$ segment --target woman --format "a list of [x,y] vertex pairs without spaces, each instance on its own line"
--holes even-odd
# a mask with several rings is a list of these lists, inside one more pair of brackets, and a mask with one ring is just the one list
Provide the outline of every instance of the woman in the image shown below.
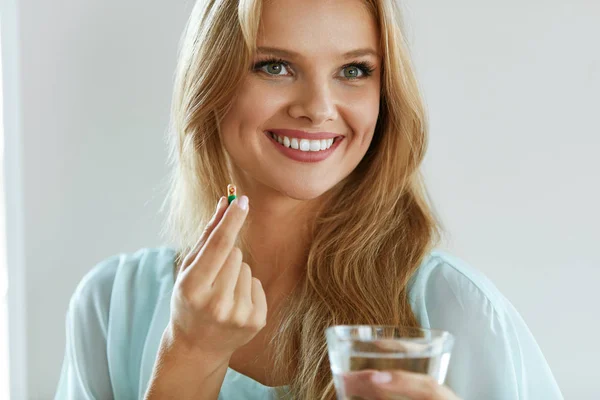
[[[425,197],[419,170],[426,147],[427,131],[426,118],[401,30],[399,6],[392,0],[214,1],[198,1],[188,22],[181,48],[173,98],[171,143],[173,170],[168,227],[177,248],[144,249],[104,260],[84,278],[72,298],[67,318],[67,347],[57,398],[238,399],[263,399],[275,394],[300,399],[335,399],[323,329],[334,324],[384,324],[438,328],[451,331],[457,337],[445,387],[422,375],[401,372],[388,377],[366,372],[360,382],[351,382],[357,396],[376,400],[400,395],[410,399],[561,399],[561,395],[544,358],[520,315],[486,278],[456,258],[433,249],[439,230]],[[231,181],[242,195],[228,206],[225,198],[214,204]]]

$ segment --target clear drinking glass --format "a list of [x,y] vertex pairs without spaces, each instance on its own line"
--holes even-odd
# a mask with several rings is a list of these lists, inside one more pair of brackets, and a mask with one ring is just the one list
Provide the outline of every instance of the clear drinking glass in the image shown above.
[[348,395],[344,384],[345,378],[357,371],[372,370],[386,371],[403,370],[430,375],[440,384],[444,384],[454,340],[454,336],[450,332],[439,330],[397,326],[375,325],[339,325],[326,328],[326,337],[330,362],[338,400],[362,399],[362,397]]

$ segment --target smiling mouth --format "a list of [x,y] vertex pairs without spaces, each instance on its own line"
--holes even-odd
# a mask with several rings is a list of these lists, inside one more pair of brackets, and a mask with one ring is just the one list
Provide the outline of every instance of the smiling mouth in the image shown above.
[[333,144],[340,140],[344,136],[340,136],[333,138],[316,140],[302,139],[285,136],[279,136],[269,131],[264,132],[281,145],[285,147],[304,152],[317,152],[327,150],[333,146]]

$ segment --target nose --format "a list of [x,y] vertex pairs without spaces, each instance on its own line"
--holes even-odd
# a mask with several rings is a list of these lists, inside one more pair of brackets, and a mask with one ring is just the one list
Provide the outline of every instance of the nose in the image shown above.
[[313,82],[312,84],[299,86],[299,93],[296,99],[289,107],[288,114],[294,118],[308,118],[314,126],[322,126],[325,122],[334,121],[337,117],[337,110],[334,95],[329,85],[318,82]]

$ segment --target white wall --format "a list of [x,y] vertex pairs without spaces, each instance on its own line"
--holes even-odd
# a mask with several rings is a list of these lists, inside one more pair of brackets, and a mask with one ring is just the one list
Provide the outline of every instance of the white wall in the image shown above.
[[426,166],[430,190],[451,235],[449,248],[488,275],[519,310],[542,348],[566,399],[600,399],[600,368],[592,355],[600,356],[600,343],[596,338],[600,328],[600,296],[597,283],[600,279],[600,233],[600,160],[597,149],[600,143],[600,0],[559,0],[457,1],[409,0],[406,4],[416,62],[430,114],[432,136]]
[[[425,165],[431,193],[452,237],[447,247],[486,273],[521,312],[536,337],[567,399],[590,399],[600,391],[599,374],[593,354],[600,354],[594,332],[600,332],[596,283],[600,278],[596,227],[600,222],[598,176],[600,165],[595,148],[600,145],[600,45],[600,2],[592,0],[555,1],[515,0],[501,2],[405,0],[409,35],[431,119],[431,146]],[[64,315],[70,295],[81,277],[99,260],[116,253],[159,244],[160,215],[156,215],[164,192],[166,153],[163,138],[167,123],[177,43],[192,1],[92,0],[82,1],[2,0],[3,24],[3,51],[7,148],[7,216],[11,278],[23,277],[24,304],[16,285],[11,293],[21,306],[11,308],[14,398],[49,399],[54,393],[64,350]],[[21,387],[18,362],[25,362],[27,374]],[[20,343],[26,359],[18,359]],[[5,23],[10,14],[11,9],[16,20]]]
[[[25,383],[28,393],[18,383],[14,388],[14,399],[51,399],[56,387],[64,350],[64,317],[69,298],[79,280],[97,262],[111,254],[159,244],[160,217],[155,215],[163,198],[164,179],[167,171],[163,139],[167,124],[177,43],[192,4],[187,3],[139,0],[76,1],[72,0],[21,0],[16,3],[17,32],[7,32],[6,40],[14,39],[19,53],[19,77],[12,76],[5,70],[4,81],[10,84],[18,78],[20,88],[6,95],[20,97],[19,114],[4,112],[8,125],[14,120],[20,121],[20,130],[6,130],[6,136],[18,135],[22,146],[20,154],[12,152],[17,148],[6,148],[13,160],[16,156],[22,182],[7,182],[8,197],[14,198],[18,183],[22,190],[22,204],[14,204],[8,210],[9,223],[16,218],[13,213],[18,205],[24,209],[22,253],[17,246],[9,248],[10,268],[21,270],[25,279],[24,292],[27,307],[12,308],[12,323],[22,323],[27,335],[23,338],[17,334],[11,338],[16,343],[23,339],[26,352],[27,377]],[[9,63],[14,55],[5,51],[3,58]],[[15,246],[18,236],[9,231]],[[15,99],[6,97],[7,107]],[[4,0],[2,11],[11,4]],[[6,145],[18,145],[11,139]]]

